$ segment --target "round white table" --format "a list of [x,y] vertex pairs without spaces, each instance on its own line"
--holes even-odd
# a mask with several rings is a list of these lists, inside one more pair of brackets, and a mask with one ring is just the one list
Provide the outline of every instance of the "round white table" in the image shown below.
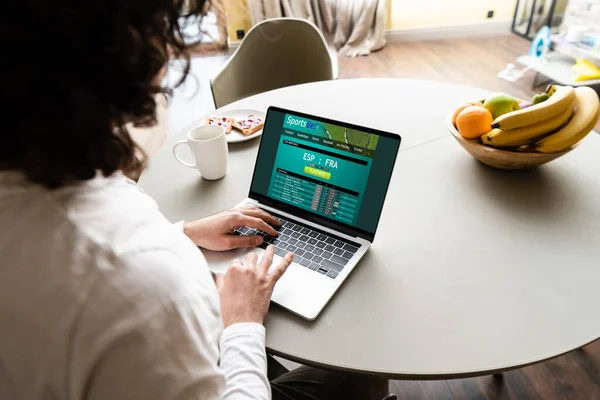
[[[284,88],[247,98],[225,107],[264,110],[273,105],[398,133],[403,139],[382,216],[372,248],[316,321],[309,322],[273,305],[266,320],[267,348],[274,354],[309,365],[374,374],[394,378],[452,378],[499,372],[545,360],[585,345],[600,336],[600,136],[593,132],[574,152],[535,170],[514,173],[491,169],[476,162],[450,137],[445,125],[448,114],[462,102],[482,98],[487,92],[474,88],[427,81],[366,79],[329,81]],[[139,183],[171,221],[195,219],[232,207],[247,196],[259,140],[230,145],[229,173],[224,179],[213,182],[202,180],[197,171],[179,165],[170,152],[173,142],[184,137],[184,130],[168,141],[152,160]]]

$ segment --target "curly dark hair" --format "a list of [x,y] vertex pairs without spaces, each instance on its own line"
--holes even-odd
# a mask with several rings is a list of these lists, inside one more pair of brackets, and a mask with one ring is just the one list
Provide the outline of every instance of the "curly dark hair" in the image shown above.
[[129,175],[140,174],[144,161],[135,155],[140,151],[129,135],[126,125],[149,126],[156,124],[155,97],[158,93],[170,94],[172,88],[161,87],[161,74],[170,58],[182,59],[185,72],[176,86],[183,82],[189,70],[189,47],[182,32],[186,24],[206,12],[208,1],[203,0],[24,0],[14,4],[14,11],[1,13],[0,22],[0,39],[5,74],[2,86],[6,104],[0,147],[0,170],[22,171],[30,181],[54,188],[93,178],[99,170],[106,177],[119,170]]

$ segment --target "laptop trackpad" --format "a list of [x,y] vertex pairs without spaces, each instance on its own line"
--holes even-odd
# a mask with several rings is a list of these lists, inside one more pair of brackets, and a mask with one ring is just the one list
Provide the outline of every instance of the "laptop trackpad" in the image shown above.
[[[314,319],[335,291],[337,285],[334,284],[334,280],[307,268],[293,263],[277,283],[272,297],[272,301],[287,309],[308,319]],[[274,264],[280,262],[277,259]]]
[[[274,302],[296,314],[308,319],[314,319],[334,292],[336,288],[335,280],[300,265],[294,263],[289,266],[287,271],[277,283],[272,298]],[[265,251],[260,248],[243,248],[234,250],[222,252],[211,251],[204,249],[202,251],[212,273],[226,273],[230,261],[237,258],[244,261],[247,254],[253,251],[257,253],[260,258]],[[275,256],[270,271],[281,262],[280,256]]]

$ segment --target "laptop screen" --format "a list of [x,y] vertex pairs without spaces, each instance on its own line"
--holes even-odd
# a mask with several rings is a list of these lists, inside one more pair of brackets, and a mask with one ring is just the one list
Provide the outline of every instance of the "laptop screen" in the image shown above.
[[374,235],[379,219],[400,143],[400,136],[271,107],[267,116],[250,192],[303,211],[302,217],[314,220],[306,215],[317,217],[316,222],[328,221],[336,225],[350,227]]

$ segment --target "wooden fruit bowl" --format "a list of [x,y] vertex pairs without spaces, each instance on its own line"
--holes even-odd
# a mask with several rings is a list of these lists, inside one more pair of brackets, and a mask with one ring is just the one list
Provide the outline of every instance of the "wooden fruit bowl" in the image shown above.
[[472,156],[477,160],[482,163],[495,168],[509,170],[516,170],[532,168],[545,164],[566,154],[572,150],[576,145],[562,152],[552,153],[548,154],[540,153],[517,152],[497,149],[482,144],[475,140],[464,139],[453,124],[450,117],[447,124],[450,132],[459,144]]

